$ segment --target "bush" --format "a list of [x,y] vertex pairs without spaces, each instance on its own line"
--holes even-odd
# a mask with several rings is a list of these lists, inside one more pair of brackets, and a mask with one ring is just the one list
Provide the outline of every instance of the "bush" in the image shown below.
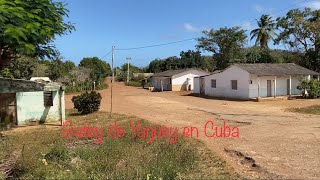
[[89,114],[95,112],[99,110],[102,97],[101,97],[100,93],[94,92],[96,91],[91,91],[91,93],[86,92],[78,96],[74,96],[72,99],[72,101],[74,104],[74,108],[78,110],[79,113],[84,114]]
[[[301,80],[300,82],[300,86],[298,86],[298,89],[303,91],[302,93],[303,97],[316,98],[320,97],[320,82],[316,80]],[[307,92],[307,96],[304,91],[305,89]]]
[[[87,82],[85,83],[77,83],[73,86],[71,83],[66,85],[65,90],[66,93],[81,92],[90,91],[94,90],[92,89],[94,88],[92,83]],[[101,90],[106,89],[108,88],[108,84],[104,83],[100,83],[100,86],[97,82],[96,86],[96,90]]]
[[127,86],[142,87],[142,83],[139,81],[130,81],[127,83]]

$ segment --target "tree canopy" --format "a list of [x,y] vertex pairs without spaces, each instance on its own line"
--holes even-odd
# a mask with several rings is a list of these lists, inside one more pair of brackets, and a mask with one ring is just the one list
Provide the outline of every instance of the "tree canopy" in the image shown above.
[[219,69],[223,69],[227,67],[233,60],[242,59],[241,49],[244,47],[244,44],[247,37],[244,30],[239,27],[235,27],[229,28],[225,27],[217,30],[212,29],[208,32],[207,30],[203,31],[204,37],[199,38],[197,48],[202,49],[206,51],[212,52],[213,54],[214,59],[216,59],[217,63],[217,68]]
[[299,64],[310,69],[320,72],[320,33],[319,29],[320,25],[320,10],[313,11],[309,8],[305,8],[304,10],[296,9],[290,10],[284,17],[280,17],[277,19],[278,23],[277,25],[281,30],[281,32],[276,40],[276,44],[281,42],[290,46],[294,50],[305,54],[303,55]]
[[64,22],[64,17],[68,17],[68,11],[63,3],[50,0],[0,0],[0,69],[9,64],[14,59],[23,55],[34,57],[52,57],[56,55],[56,48],[51,44],[57,35],[63,35],[72,31],[76,28],[69,22]]
[[79,66],[82,67],[87,68],[91,70],[91,72],[90,76],[91,80],[96,81],[101,81],[105,79],[108,75],[111,75],[111,69],[109,64],[104,61],[103,61],[96,57],[92,57],[87,58],[83,58],[80,63]]
[[256,39],[256,43],[254,44],[258,45],[259,44],[261,49],[268,49],[268,43],[270,40],[274,40],[276,35],[275,30],[276,32],[276,24],[270,15],[262,15],[258,21],[257,19],[258,28],[255,29],[251,31],[250,36],[251,34],[251,40]]

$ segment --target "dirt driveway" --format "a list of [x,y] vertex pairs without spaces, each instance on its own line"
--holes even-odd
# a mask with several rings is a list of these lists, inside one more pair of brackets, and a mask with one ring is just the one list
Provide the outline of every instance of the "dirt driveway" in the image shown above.
[[[113,112],[134,115],[148,120],[152,122],[178,127],[194,126],[199,129],[199,139],[203,141],[207,146],[226,160],[238,172],[253,178],[263,177],[267,178],[314,179],[320,179],[320,116],[299,114],[285,111],[289,107],[299,107],[317,104],[320,104],[320,100],[297,100],[270,102],[248,102],[207,99],[185,95],[185,93],[165,92],[150,92],[141,88],[127,87],[120,83],[113,84],[114,99]],[[226,120],[228,126],[232,127],[237,126],[240,131],[240,137],[235,139],[233,138],[210,138],[205,136],[204,129],[207,120],[212,120],[215,126],[223,127],[223,121],[216,119],[216,113]],[[101,108],[102,111],[110,111],[110,88],[99,92],[103,97]],[[71,101],[72,95],[66,95],[66,108],[70,109],[74,108]]]

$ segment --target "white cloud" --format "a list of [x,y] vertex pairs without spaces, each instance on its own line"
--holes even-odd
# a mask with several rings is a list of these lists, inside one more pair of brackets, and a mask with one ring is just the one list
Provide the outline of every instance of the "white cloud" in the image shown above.
[[316,10],[320,9],[320,1],[312,1],[310,2],[302,3],[301,6],[306,7],[308,7],[314,10]]
[[201,30],[199,28],[195,27],[191,24],[189,23],[185,23],[183,26],[186,31],[191,32],[198,32]]
[[205,30],[209,30],[209,28],[205,27],[198,27],[194,26],[190,23],[184,23],[183,25],[183,29],[188,32],[199,33]]

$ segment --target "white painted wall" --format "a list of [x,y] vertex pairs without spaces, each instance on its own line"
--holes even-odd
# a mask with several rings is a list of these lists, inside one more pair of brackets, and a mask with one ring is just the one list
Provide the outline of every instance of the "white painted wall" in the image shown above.
[[198,94],[200,94],[200,78],[199,77],[195,77],[193,83],[193,93]]
[[[249,80],[250,74],[246,71],[234,66],[232,66],[220,73],[213,74],[205,77],[205,94],[209,96],[220,97],[228,98],[247,99],[249,98]],[[231,80],[237,80],[238,82],[238,89],[234,91],[231,87]],[[211,81],[212,79],[216,79],[216,88],[212,88],[211,85]]]
[[[191,90],[195,89],[194,88],[194,78],[197,77],[207,75],[210,73],[206,72],[205,72],[197,70],[188,70],[190,71],[186,71],[173,76],[172,79],[172,84],[175,85],[191,85]],[[186,80],[189,78],[189,81]]]
[[[56,121],[61,120],[59,108],[60,107],[59,98],[59,93],[56,91],[53,92],[53,106],[47,107],[44,106],[44,93],[43,91],[39,91],[37,92],[17,92],[16,94],[17,108],[17,117],[18,125],[21,125],[26,124],[31,121],[38,121],[42,120],[49,121]],[[62,94],[62,109],[63,107],[64,108],[64,94]],[[63,112],[62,118],[63,120],[65,119],[64,110],[61,112]]]
[[[263,77],[259,77],[260,81],[260,97],[267,97],[267,80],[271,80],[271,96],[274,96],[274,83],[275,77],[273,76],[261,76]],[[289,76],[280,76],[276,77],[276,96],[286,96],[287,94],[287,79],[291,78]],[[251,79],[253,83],[249,85],[249,96],[250,98],[254,98],[258,97],[258,77],[255,75],[251,75],[250,78]],[[300,95],[301,91],[296,88],[300,84],[299,80],[301,77],[296,76],[292,76],[291,79],[291,94],[294,95]]]
[[[191,90],[193,90],[194,85],[193,80],[194,82],[194,77],[200,77],[198,76],[208,75],[209,73],[203,71],[195,70],[189,70],[172,76],[172,85],[191,85]],[[159,90],[161,90],[161,85],[160,80],[163,79],[163,82],[164,90],[170,90],[171,86],[170,79],[165,79],[162,77],[153,77],[151,82],[153,87],[154,87]],[[186,80],[189,78],[189,81]]]

